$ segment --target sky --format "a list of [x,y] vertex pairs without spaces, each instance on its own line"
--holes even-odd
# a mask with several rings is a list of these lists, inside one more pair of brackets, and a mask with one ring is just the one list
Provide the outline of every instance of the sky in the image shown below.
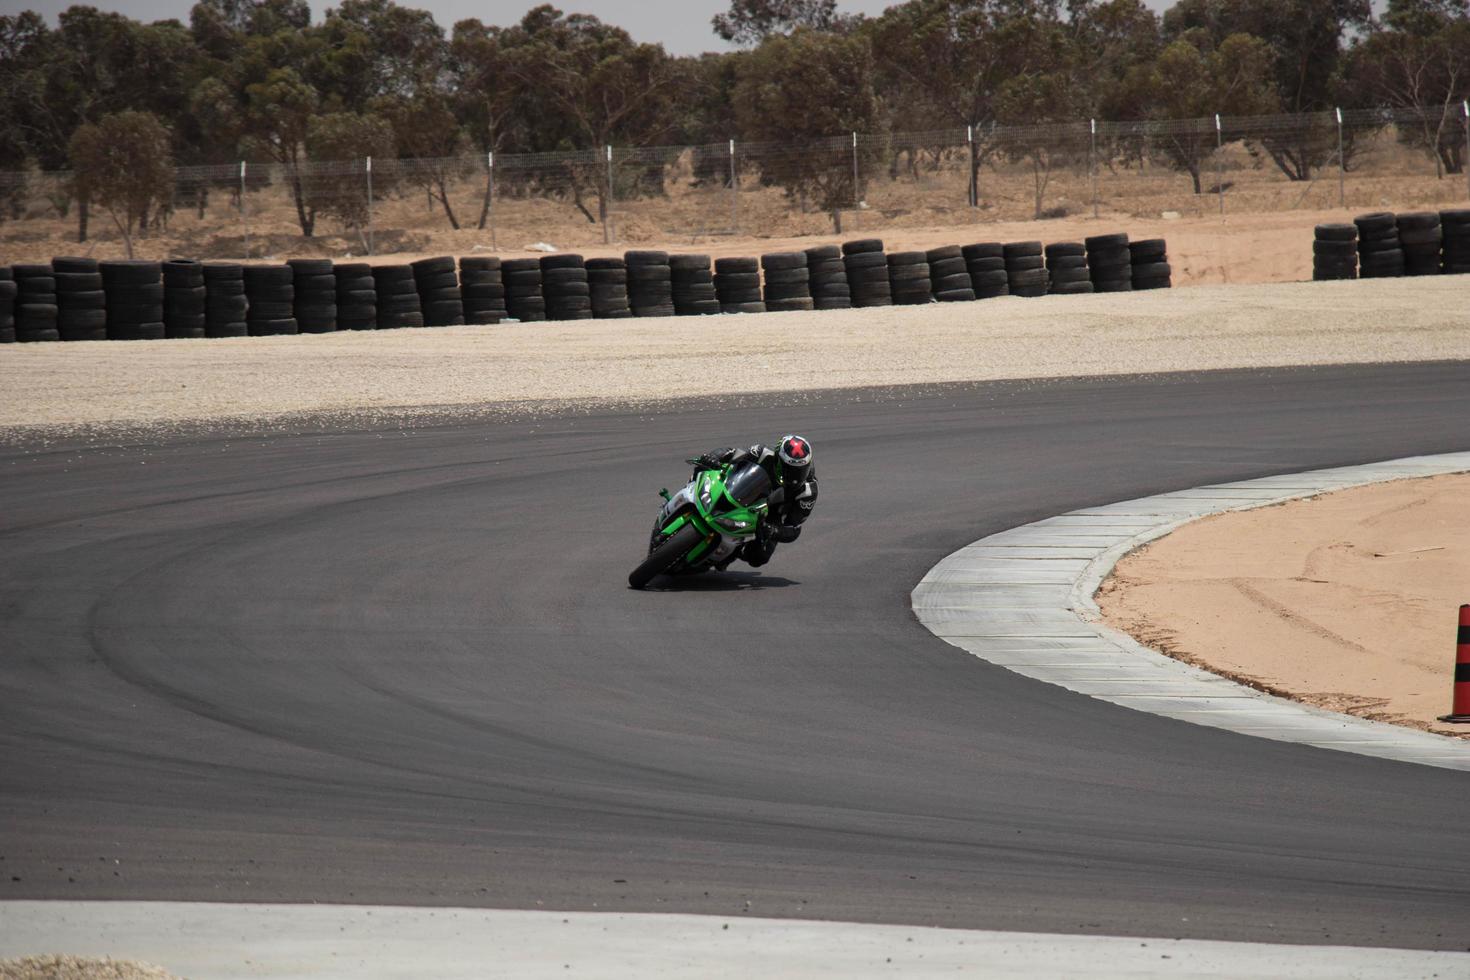
[[[626,29],[638,41],[660,42],[672,53],[682,55],[729,49],[714,33],[710,25],[711,17],[729,8],[727,0],[550,0],[565,12],[589,13]],[[486,23],[506,25],[518,22],[527,10],[536,5],[535,0],[397,0],[401,5],[429,10],[446,31],[458,20],[474,17]],[[143,20],[176,18],[186,23],[193,0],[88,0],[89,5]],[[0,0],[0,13],[16,13],[28,9],[38,11],[54,23],[57,14],[73,4],[73,0]],[[896,0],[841,0],[838,8],[845,12],[877,15]],[[319,19],[326,8],[335,5],[335,0],[310,0],[315,19]],[[1168,4],[1162,0],[1149,0],[1150,6],[1160,10]]]

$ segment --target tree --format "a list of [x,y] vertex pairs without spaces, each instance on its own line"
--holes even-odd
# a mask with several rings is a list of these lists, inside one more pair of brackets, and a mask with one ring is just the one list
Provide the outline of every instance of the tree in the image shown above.
[[745,137],[774,144],[754,150],[763,183],[784,187],[787,196],[801,201],[814,200],[817,206],[832,213],[836,230],[840,232],[840,209],[861,199],[862,187],[854,185],[854,152],[873,155],[868,145],[855,149],[847,137],[833,138],[833,134],[874,131],[881,113],[873,82],[875,71],[873,48],[866,37],[834,35],[799,29],[790,36],[772,36],[739,62],[734,97],[737,123]]
[[[454,111],[471,143],[482,153],[499,152],[516,139],[527,142],[523,130],[529,122],[516,111],[521,102],[521,84],[511,70],[501,28],[485,25],[473,18],[455,23],[449,47],[450,90],[454,93]],[[492,196],[493,177],[488,166],[477,228],[486,228]]]
[[134,230],[140,230],[149,211],[168,202],[173,188],[173,168],[170,132],[151,113],[124,112],[105,116],[96,123],[82,124],[70,140],[70,159],[78,184],[85,188],[86,196],[107,211],[123,238],[128,257],[132,258]]
[[466,147],[465,136],[453,112],[448,98],[436,92],[425,92],[413,98],[387,97],[374,102],[374,109],[390,123],[398,156],[409,158],[399,162],[398,170],[405,180],[423,188],[442,208],[452,228],[458,230],[460,225],[451,203],[449,189],[450,183],[467,173],[463,153]]
[[385,119],[371,114],[330,113],[317,116],[310,121],[305,140],[307,150],[314,163],[304,165],[306,194],[313,214],[327,214],[338,218],[344,226],[362,235],[371,217],[364,158],[375,157],[389,163],[388,167],[375,168],[373,179],[373,196],[383,195],[392,189],[395,173],[391,165],[395,146],[392,127]]
[[1167,46],[1152,63],[1134,67],[1125,78],[1123,88],[1132,95],[1124,101],[1143,107],[1145,116],[1158,124],[1147,129],[1153,142],[1176,168],[1190,174],[1195,194],[1202,193],[1201,174],[1203,165],[1217,149],[1217,134],[1210,118],[1215,114],[1245,116],[1264,114],[1275,110],[1277,100],[1268,76],[1273,53],[1262,39],[1243,34],[1230,35],[1214,50],[1206,33],[1197,30]]
[[838,14],[835,0],[731,0],[730,9],[725,13],[717,15],[711,20],[715,33],[724,40],[746,46],[756,45],[770,36],[789,34],[799,28],[821,31],[846,31],[856,25],[859,18]]

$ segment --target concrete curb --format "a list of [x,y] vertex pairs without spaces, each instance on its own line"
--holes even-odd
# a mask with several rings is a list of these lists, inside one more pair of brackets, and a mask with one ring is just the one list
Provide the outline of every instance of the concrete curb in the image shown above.
[[1221,512],[1250,509],[1376,482],[1470,471],[1470,452],[1410,458],[1195,488],[1070,512],[979,540],[939,562],[912,591],[912,608],[922,624],[949,643],[1017,673],[1121,706],[1245,734],[1406,762],[1470,771],[1470,742],[1335,713],[1265,694],[1155,652],[1103,624],[1092,596],[1122,556],[1190,521]]

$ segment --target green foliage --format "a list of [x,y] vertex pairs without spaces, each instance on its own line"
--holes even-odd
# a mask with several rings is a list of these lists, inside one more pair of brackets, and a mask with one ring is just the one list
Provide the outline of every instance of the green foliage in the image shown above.
[[173,163],[168,130],[152,114],[129,111],[105,116],[96,123],[83,124],[75,132],[70,142],[70,158],[79,197],[96,203],[107,211],[124,239],[128,254],[132,256],[132,238],[150,211],[166,206],[173,191]]
[[788,34],[800,28],[819,31],[837,31],[851,28],[857,19],[838,14],[836,0],[731,0],[730,10],[711,19],[716,34],[724,40],[746,46],[753,45],[775,35]]
[[[349,229],[366,228],[370,217],[367,177],[365,159],[373,156],[382,161],[392,161],[396,150],[392,126],[386,120],[376,115],[342,112],[322,114],[311,119],[307,127],[305,147],[313,160],[343,162],[325,167],[320,171],[310,167],[303,185],[306,201],[313,214],[324,214],[336,217]],[[395,183],[394,168],[378,165],[373,176],[373,193],[375,197],[388,194]]]

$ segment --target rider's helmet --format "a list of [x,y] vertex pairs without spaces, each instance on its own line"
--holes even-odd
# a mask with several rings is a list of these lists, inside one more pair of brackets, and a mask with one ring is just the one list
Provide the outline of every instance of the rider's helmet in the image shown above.
[[813,452],[810,443],[803,437],[791,433],[782,438],[778,450],[782,484],[792,490],[798,490],[804,487],[812,470]]

